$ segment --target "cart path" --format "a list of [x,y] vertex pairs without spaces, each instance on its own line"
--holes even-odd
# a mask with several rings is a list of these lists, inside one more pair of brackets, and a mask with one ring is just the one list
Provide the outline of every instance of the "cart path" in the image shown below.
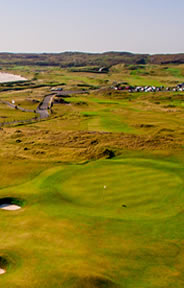
[[51,94],[44,96],[44,97],[41,103],[39,103],[38,107],[34,110],[24,108],[7,101],[1,100],[0,98],[0,103],[6,104],[7,105],[13,109],[17,109],[22,111],[23,112],[29,112],[37,114],[39,114],[39,117],[35,117],[30,119],[24,120],[20,120],[9,122],[0,123],[0,126],[10,125],[14,124],[25,123],[30,123],[33,121],[37,121],[48,118],[50,113],[49,114],[49,110],[52,106],[54,97],[57,96],[67,96],[73,94],[83,94],[87,92],[85,91],[58,91],[60,92],[55,92]]
[[7,101],[0,100],[0,103],[6,104],[7,105],[13,109],[17,109],[23,112],[28,112],[38,114],[40,115],[26,120],[19,120],[15,121],[7,122],[0,123],[0,127],[3,126],[17,124],[26,123],[30,123],[34,121],[38,121],[49,117],[49,114],[48,109],[49,109],[52,102],[52,99],[53,95],[47,95],[49,96],[45,96],[43,100],[38,106],[36,109],[36,110],[27,109],[11,103]]

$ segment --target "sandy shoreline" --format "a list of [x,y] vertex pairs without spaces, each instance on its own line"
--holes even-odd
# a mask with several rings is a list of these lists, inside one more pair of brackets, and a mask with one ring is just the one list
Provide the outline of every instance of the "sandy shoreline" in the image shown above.
[[0,83],[14,82],[17,81],[26,81],[27,79],[18,75],[11,74],[2,72],[0,72]]

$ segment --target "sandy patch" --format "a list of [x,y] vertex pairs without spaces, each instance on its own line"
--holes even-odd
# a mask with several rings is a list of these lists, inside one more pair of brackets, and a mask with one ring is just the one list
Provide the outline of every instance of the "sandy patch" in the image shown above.
[[0,83],[12,82],[17,81],[26,81],[27,79],[18,75],[11,74],[7,73],[0,72]]
[[6,272],[6,270],[0,268],[0,275],[7,273]]
[[21,209],[21,207],[17,205],[13,204],[2,204],[1,206],[0,204],[0,209],[11,211],[13,211]]

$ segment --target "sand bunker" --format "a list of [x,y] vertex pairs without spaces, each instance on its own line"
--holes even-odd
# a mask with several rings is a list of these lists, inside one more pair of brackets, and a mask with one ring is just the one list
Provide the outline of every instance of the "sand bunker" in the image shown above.
[[13,204],[2,204],[1,206],[0,204],[0,209],[6,210],[13,211],[21,209],[21,207],[17,205]]
[[3,257],[0,256],[0,275],[5,274],[7,271],[8,263],[9,263],[7,259]]
[[23,204],[23,200],[17,198],[11,197],[4,197],[6,198],[1,198],[0,201],[0,209],[6,210],[13,211],[21,209]]
[[0,275],[7,273],[6,272],[6,270],[1,268],[0,269]]

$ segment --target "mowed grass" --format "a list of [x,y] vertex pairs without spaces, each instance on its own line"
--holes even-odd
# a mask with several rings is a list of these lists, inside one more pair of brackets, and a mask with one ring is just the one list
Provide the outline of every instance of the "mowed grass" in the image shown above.
[[88,122],[88,130],[96,131],[115,132],[133,133],[134,131],[136,134],[136,129],[134,129],[128,126],[125,119],[122,117],[108,110],[106,111],[107,110],[103,111],[103,110],[98,113],[88,112],[84,112],[82,115],[86,116],[84,117],[89,117]]
[[56,166],[46,170],[32,180],[22,184],[1,189],[1,197],[16,197],[25,201],[23,209],[18,211],[0,211],[1,255],[6,257],[10,263],[5,274],[0,277],[1,287],[63,287],[67,288],[118,287],[164,287],[183,287],[184,276],[183,256],[184,252],[183,243],[183,214],[184,186],[183,182],[184,170],[184,165],[176,160],[156,158],[142,158],[138,155],[129,153],[127,157],[123,157],[112,160],[101,160],[81,165],[68,165]]

